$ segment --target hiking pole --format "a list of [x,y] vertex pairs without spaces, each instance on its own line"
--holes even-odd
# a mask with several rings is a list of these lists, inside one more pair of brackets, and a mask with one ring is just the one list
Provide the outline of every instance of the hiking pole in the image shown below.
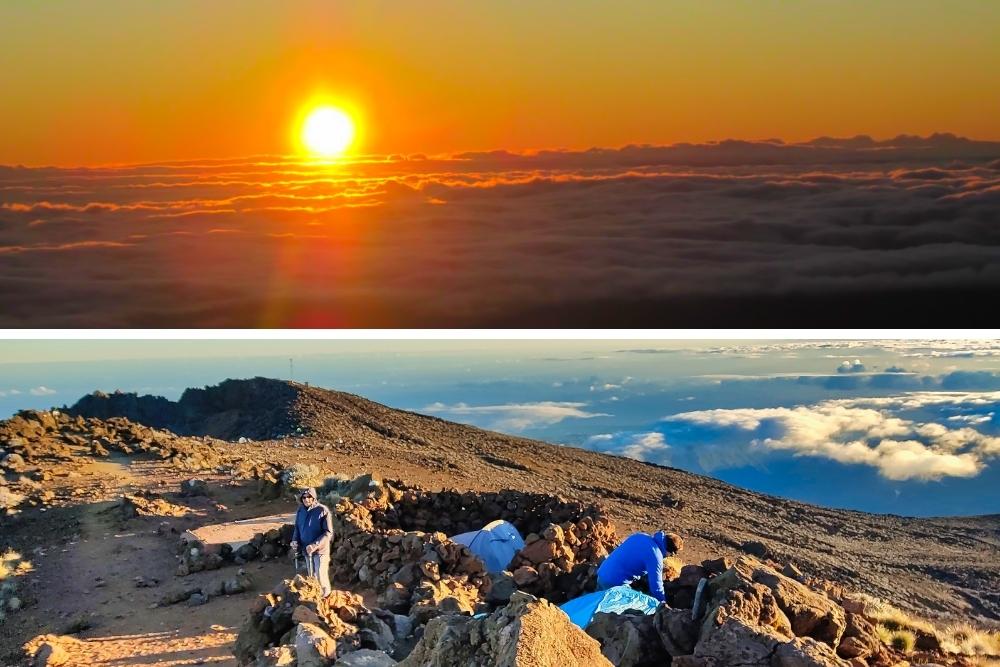
[[305,556],[306,567],[307,575],[311,578],[315,578],[313,568],[313,560],[311,555],[307,553]]

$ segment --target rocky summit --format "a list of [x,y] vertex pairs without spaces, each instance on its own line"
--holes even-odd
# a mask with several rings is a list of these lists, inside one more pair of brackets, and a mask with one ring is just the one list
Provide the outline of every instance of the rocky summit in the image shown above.
[[[128,394],[90,394],[69,408],[22,412],[0,423],[0,661],[4,664],[77,664],[408,665],[677,665],[686,667],[828,665],[859,667],[913,664],[984,665],[1000,652],[1000,516],[918,519],[833,510],[759,494],[675,469],[495,433],[380,405],[359,397],[296,383],[256,378],[185,392],[179,401]],[[663,566],[668,603],[651,614],[597,612],[584,629],[573,624],[558,605],[596,591],[596,567],[630,532],[662,529],[683,535],[685,548]],[[330,572],[335,590],[328,597],[292,563],[291,528],[279,520],[295,510],[295,490],[312,485],[333,515]],[[489,572],[469,547],[451,539],[497,520],[509,522],[525,539],[504,570]],[[255,535],[212,527],[257,525],[262,517],[278,521]],[[238,535],[230,542],[203,543],[197,535]]]

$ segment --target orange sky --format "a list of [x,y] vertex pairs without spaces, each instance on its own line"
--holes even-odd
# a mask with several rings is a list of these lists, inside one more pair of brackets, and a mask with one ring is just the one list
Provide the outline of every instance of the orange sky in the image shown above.
[[0,164],[93,164],[291,152],[291,126],[306,100],[323,92],[360,109],[363,152],[441,153],[473,149],[611,146],[736,138],[808,139],[821,135],[870,134],[877,137],[946,131],[982,139],[1000,139],[1000,3],[987,1],[771,2],[767,1],[555,2],[336,2],[329,0],[174,0],[164,2],[47,0],[0,4],[0,127]]

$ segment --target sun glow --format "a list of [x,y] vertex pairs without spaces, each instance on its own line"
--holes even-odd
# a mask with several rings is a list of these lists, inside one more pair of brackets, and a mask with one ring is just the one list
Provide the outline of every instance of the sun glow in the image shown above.
[[334,157],[342,155],[354,143],[356,132],[355,122],[348,113],[336,107],[330,106],[320,106],[310,111],[306,116],[301,126],[300,135],[300,140],[303,147],[312,154],[324,157]]

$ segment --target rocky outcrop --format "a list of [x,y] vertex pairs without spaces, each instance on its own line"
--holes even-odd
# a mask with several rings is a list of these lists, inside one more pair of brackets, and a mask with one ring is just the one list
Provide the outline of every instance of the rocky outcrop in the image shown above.
[[[757,591],[769,610],[776,608],[780,613],[771,614],[769,624],[782,631],[786,629],[795,636],[814,638],[834,648],[838,645],[846,627],[845,611],[841,606],[826,596],[782,574],[752,558],[742,557],[730,569],[712,580],[709,587],[711,604],[724,598],[731,591],[741,591],[754,598]],[[769,604],[773,598],[774,605]]]
[[847,612],[846,617],[846,624],[845,631],[837,648],[837,654],[841,657],[848,660],[869,660],[873,658],[882,663],[887,660],[885,647],[881,641],[876,627],[861,614]]
[[127,494],[120,497],[116,509],[122,521],[126,521],[139,516],[180,517],[185,515],[189,512],[188,508],[172,503],[152,493],[146,492],[135,494]]
[[98,391],[83,397],[66,411],[71,414],[108,420],[115,417],[121,417],[184,435],[206,435],[227,440],[234,440],[243,437],[259,440],[272,438],[296,432],[297,424],[292,408],[298,394],[296,385],[286,382],[261,378],[245,380],[227,380],[215,386],[187,389],[176,403],[162,397],[120,392],[106,393]]
[[[324,598],[318,584],[313,578],[297,576],[291,580],[286,580],[269,593],[257,598],[239,632],[232,651],[242,665],[249,665],[262,660],[275,660],[291,654],[295,655],[300,666],[306,664],[327,666],[335,659],[363,648],[384,652],[391,651],[398,635],[409,631],[409,625],[397,621],[392,613],[380,609],[368,610],[359,595],[337,589]],[[280,646],[291,647],[280,654],[267,655],[268,649]]]
[[67,461],[82,453],[97,457],[108,456],[112,451],[127,455],[143,454],[167,460],[182,470],[195,471],[215,468],[221,465],[225,458],[217,447],[209,441],[193,438],[184,438],[121,418],[101,419],[72,416],[63,411],[46,411],[26,410],[0,423],[0,439],[8,456],[17,455],[22,469],[27,470],[44,461]]
[[838,602],[750,557],[742,557],[716,576],[711,576],[721,563],[706,561],[700,566],[683,565],[679,579],[697,573],[709,574],[707,610],[701,618],[695,620],[691,610],[661,606],[653,615],[617,614],[597,614],[586,631],[600,641],[604,656],[620,667],[669,664],[691,667],[854,667],[895,665],[898,661],[881,641],[874,625],[861,614],[846,612]]
[[849,667],[835,652],[847,627],[844,609],[825,596],[749,557],[742,557],[729,569],[710,581],[708,608],[692,655],[708,664],[767,667],[802,665]]
[[613,665],[633,667],[656,667],[669,663],[671,657],[661,643],[653,615],[638,614],[619,614],[597,613],[586,630],[587,634],[594,638],[600,643],[602,653]]
[[527,667],[596,667],[612,665],[601,653],[598,642],[573,625],[562,611],[548,602],[523,593],[516,593],[508,605],[483,618],[474,618],[456,614],[440,616],[428,622],[423,636],[406,659],[398,664],[402,667],[422,667],[428,665],[439,667]]

